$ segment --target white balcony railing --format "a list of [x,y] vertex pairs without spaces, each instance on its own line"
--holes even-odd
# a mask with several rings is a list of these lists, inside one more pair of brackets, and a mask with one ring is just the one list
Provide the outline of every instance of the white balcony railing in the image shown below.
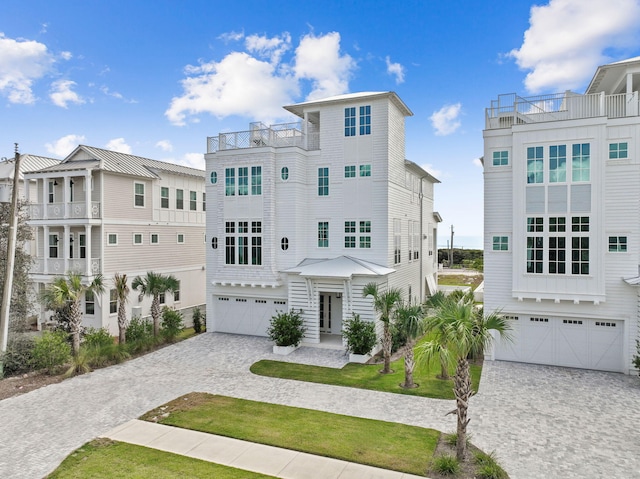
[[36,204],[30,205],[30,219],[34,220],[49,219],[63,219],[67,218],[82,219],[101,218],[101,206],[100,202],[91,202],[89,206],[89,211],[87,211],[87,205],[83,202],[74,202],[72,203],[54,203]]
[[509,128],[514,125],[562,120],[592,118],[604,116],[610,118],[620,118],[634,116],[638,116],[640,111],[638,96],[638,92],[627,94],[605,95],[603,92],[595,94],[583,95],[569,92],[554,94],[523,98],[513,94],[500,95],[497,100],[492,101],[491,107],[486,109],[486,129],[492,129]]
[[252,148],[269,146],[270,147],[285,147],[296,146],[308,150],[315,150],[319,149],[319,137],[317,131],[314,130],[313,125],[308,124],[309,132],[305,133],[302,128],[302,122],[291,123],[272,125],[268,127],[260,123],[252,123],[250,130],[237,132],[221,133],[217,136],[207,137],[207,153],[214,153],[218,151],[227,150]]
[[[66,274],[70,271],[76,272],[81,275],[85,275],[87,271],[87,266],[89,266],[89,274],[94,275],[100,273],[101,263],[100,259],[94,257],[90,260],[78,258],[71,258],[67,259],[61,258],[36,258],[30,270],[31,274],[41,274],[62,275]],[[88,260],[91,263],[87,264]]]

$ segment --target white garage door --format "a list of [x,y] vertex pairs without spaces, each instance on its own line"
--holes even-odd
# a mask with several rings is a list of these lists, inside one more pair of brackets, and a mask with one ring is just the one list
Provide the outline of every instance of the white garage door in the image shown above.
[[497,341],[495,359],[541,364],[619,372],[623,370],[623,356],[622,352],[624,321],[543,317],[508,316],[513,329],[513,342]]
[[213,296],[213,319],[214,331],[219,332],[259,336],[267,336],[266,330],[269,326],[271,317],[275,314],[276,309],[283,309],[283,301],[275,301],[272,299],[250,298],[245,298],[229,296]]

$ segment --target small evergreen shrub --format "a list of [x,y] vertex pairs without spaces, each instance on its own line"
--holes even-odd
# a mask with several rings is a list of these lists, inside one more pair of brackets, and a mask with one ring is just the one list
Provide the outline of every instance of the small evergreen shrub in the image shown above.
[[392,340],[392,353],[394,353],[404,346],[407,342],[407,337],[405,331],[401,328],[395,326],[395,324],[391,326]]
[[508,476],[498,463],[494,453],[487,454],[483,452],[479,451],[474,454],[474,463],[479,466],[476,471],[477,477],[480,479],[507,479]]
[[346,321],[344,325],[343,334],[346,340],[348,350],[353,354],[365,355],[370,353],[377,341],[375,326],[374,322],[364,321],[361,319],[359,314],[354,313],[353,318]]
[[160,332],[162,337],[169,342],[174,342],[182,330],[183,328],[183,314],[172,308],[164,307],[162,311],[161,330]]
[[31,370],[33,359],[33,351],[35,344],[34,336],[28,334],[20,333],[11,335],[8,341],[6,350],[2,357],[4,371],[4,375],[7,376],[25,373]]
[[195,307],[193,308],[192,317],[194,332],[197,334],[203,332],[203,326],[204,320],[203,315],[199,307]]
[[85,330],[84,339],[84,344],[88,347],[98,348],[112,345],[114,342],[113,338],[110,334],[106,328],[89,328]]
[[636,340],[636,344],[637,354],[633,356],[633,363],[634,367],[638,370],[638,374],[640,375],[640,340]]
[[303,310],[296,311],[293,309],[289,312],[280,312],[271,318],[270,325],[267,331],[268,337],[275,342],[276,346],[298,346],[304,336],[305,330],[304,323],[302,317]]
[[128,351],[134,354],[148,351],[156,345],[156,340],[153,334],[153,325],[150,321],[144,320],[137,316],[131,319],[125,331],[126,343],[126,347]]
[[71,347],[68,341],[68,335],[63,332],[51,332],[45,331],[42,336],[36,339],[33,351],[33,364],[35,369],[46,369],[49,373],[53,373],[63,364],[69,361],[71,357]]
[[436,472],[443,475],[455,475],[459,473],[461,469],[460,463],[455,456],[447,454],[442,454],[444,455],[437,456],[433,458],[433,462],[432,469]]

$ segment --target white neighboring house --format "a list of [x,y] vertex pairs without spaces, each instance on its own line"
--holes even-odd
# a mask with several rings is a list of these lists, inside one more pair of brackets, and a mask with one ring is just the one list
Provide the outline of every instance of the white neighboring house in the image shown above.
[[525,98],[512,94],[499,96],[487,111],[484,135],[485,209],[485,310],[499,309],[510,318],[515,334],[513,343],[497,341],[494,353],[496,359],[630,373],[638,334],[640,263],[640,125],[638,91],[640,87],[640,57],[599,67],[584,95],[570,92]]
[[[25,194],[31,201],[29,223],[35,231],[34,265],[30,272],[36,291],[40,291],[57,276],[72,271],[79,272],[88,283],[99,273],[104,277],[106,289],[105,294],[87,297],[83,299],[84,325],[90,327],[106,327],[113,336],[118,334],[117,315],[113,278],[116,272],[126,274],[130,283],[136,275],[144,276],[148,271],[174,275],[180,282],[180,291],[160,299],[165,305],[185,310],[185,319],[190,319],[191,308],[204,305],[205,293],[205,198],[204,171],[174,164],[88,146],[80,145],[62,161],[47,167],[25,173]],[[139,302],[137,291],[131,291],[128,316],[149,316],[151,300],[148,296]],[[45,321],[50,312],[41,309],[41,321]]]
[[271,318],[277,311],[302,310],[306,328],[305,343],[341,345],[343,323],[355,313],[368,320],[375,320],[372,300],[362,296],[364,284],[378,282],[380,292],[392,287],[401,288],[406,301],[420,302],[436,291],[437,258],[436,245],[437,225],[441,218],[433,210],[435,178],[416,164],[405,159],[405,118],[413,114],[394,92],[372,92],[343,95],[284,107],[299,118],[298,122],[268,126],[253,122],[250,130],[209,137],[206,157],[207,169],[207,196],[216,207],[207,211],[207,326],[209,331],[265,336]]

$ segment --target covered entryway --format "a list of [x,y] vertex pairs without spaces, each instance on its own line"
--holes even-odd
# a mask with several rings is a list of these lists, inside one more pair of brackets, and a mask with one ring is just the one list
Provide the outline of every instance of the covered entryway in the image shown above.
[[319,327],[320,333],[342,335],[342,294],[338,293],[326,293],[320,293],[319,304]]
[[513,361],[608,371],[623,372],[623,351],[624,321],[620,320],[545,317],[541,316],[508,316],[512,327],[512,342],[496,340],[495,359]]

